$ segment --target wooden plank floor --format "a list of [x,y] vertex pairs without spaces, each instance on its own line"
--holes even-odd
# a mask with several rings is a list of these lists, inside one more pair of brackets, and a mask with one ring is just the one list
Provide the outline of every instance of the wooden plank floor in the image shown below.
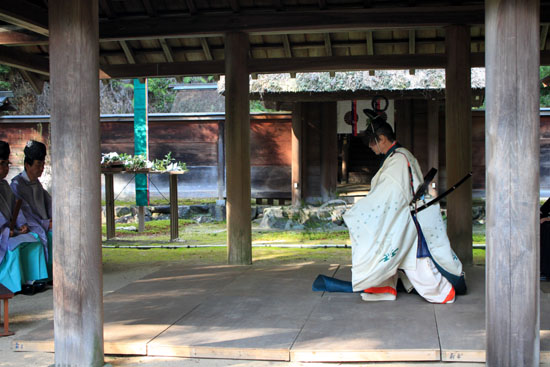
[[[384,361],[440,361],[440,350],[432,304],[423,301],[418,295],[398,294],[398,300],[394,302],[364,302],[358,294],[335,293],[326,293],[308,320],[291,350],[291,360],[307,362],[325,362]],[[351,279],[350,267],[343,267],[337,272],[336,277],[340,279]]]
[[[311,292],[311,285],[317,274],[334,275],[341,279],[351,279],[349,266],[304,264],[272,267],[247,266],[203,266],[166,268],[107,295],[104,300],[105,330],[105,354],[118,354],[240,359],[343,362],[358,361],[420,361],[481,362],[485,361],[484,294],[484,267],[467,268],[468,295],[459,297],[453,305],[431,305],[415,294],[399,293],[395,302],[363,302],[357,294]],[[53,351],[53,324],[48,322],[29,334],[20,336],[12,343],[14,351]],[[550,293],[541,292],[541,362],[550,362],[550,316]]]

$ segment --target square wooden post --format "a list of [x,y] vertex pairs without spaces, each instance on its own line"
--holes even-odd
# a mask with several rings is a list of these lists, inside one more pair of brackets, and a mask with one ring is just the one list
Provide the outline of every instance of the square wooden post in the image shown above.
[[103,366],[103,281],[102,277],[100,151],[98,4],[98,0],[49,0],[49,36],[51,96],[51,157],[53,172],[53,277],[55,284],[53,289],[55,350],[55,366]]
[[174,241],[178,239],[179,235],[178,218],[179,220],[178,201],[178,174],[170,173],[169,176],[169,189],[170,211],[170,241]]
[[[427,103],[428,137],[428,169],[435,168],[440,172],[439,161],[439,115],[440,101],[428,100]],[[439,179],[440,175],[439,173],[434,180],[435,186],[434,188],[431,184],[428,192],[433,196],[437,196],[439,188]]]
[[104,173],[105,183],[105,205],[106,227],[106,236],[107,240],[114,238],[116,234],[115,225],[115,211],[114,188],[114,177],[113,173]]
[[[458,181],[472,170],[472,133],[471,110],[471,79],[470,56],[470,27],[462,25],[454,25],[446,28],[446,54],[447,58],[446,77],[446,102],[445,106],[446,116],[446,162],[447,186],[449,187]],[[457,255],[464,264],[471,264],[473,259],[472,238],[472,179],[465,182],[447,198],[447,232],[452,246]]]
[[250,128],[249,97],[248,51],[249,47],[248,35],[243,33],[227,33],[225,37],[226,109],[226,123],[225,130],[226,152],[227,239],[228,255],[228,264],[252,264],[251,223],[251,203]]
[[302,177],[302,159],[303,155],[302,136],[302,104],[298,102],[299,103],[294,103],[294,107],[292,113],[292,151],[291,174],[292,188],[291,186],[292,194],[292,206],[299,206],[302,199],[302,190],[303,186]]
[[337,115],[336,102],[326,102],[322,104],[323,112],[321,118],[321,158],[320,162],[321,166],[321,196],[324,202],[333,199],[336,193],[337,179],[338,154],[337,145]]
[[486,118],[486,165],[487,215],[486,230],[487,238],[486,271],[486,360],[488,366],[539,366],[540,350],[539,331],[540,327],[539,282],[539,198],[539,171],[540,137],[539,92],[540,6],[537,0],[489,0],[485,2]]

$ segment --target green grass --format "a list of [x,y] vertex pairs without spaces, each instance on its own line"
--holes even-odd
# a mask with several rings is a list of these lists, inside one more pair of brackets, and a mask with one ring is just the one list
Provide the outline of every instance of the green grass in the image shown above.
[[[185,265],[220,265],[227,264],[227,251],[225,247],[211,247],[207,248],[152,249],[146,250],[124,249],[113,249],[107,248],[103,249],[103,267],[137,266],[135,265],[160,266],[175,263]],[[347,248],[310,249],[298,248],[294,249],[265,247],[267,248],[252,248],[253,263],[259,265],[275,265],[295,263],[313,263],[351,264],[351,250]]]
[[473,249],[473,263],[476,265],[485,265],[485,261],[486,251],[483,249]]
[[292,243],[303,243],[314,244],[331,242],[329,243],[350,243],[348,231],[336,231],[328,232],[314,231],[316,232],[308,231],[255,231],[252,235],[253,242],[254,241],[264,242],[277,241]]
[[486,238],[485,234],[476,234],[474,233],[472,237],[474,245],[475,244],[482,244],[486,243]]

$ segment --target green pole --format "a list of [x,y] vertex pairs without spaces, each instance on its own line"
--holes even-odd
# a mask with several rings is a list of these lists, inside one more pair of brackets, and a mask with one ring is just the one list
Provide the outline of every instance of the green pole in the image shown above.
[[[134,79],[134,155],[144,155],[147,160],[148,158],[148,130],[147,107],[147,78],[143,84],[138,79]],[[148,206],[148,182],[146,174],[137,174],[135,179],[136,201],[136,206]]]

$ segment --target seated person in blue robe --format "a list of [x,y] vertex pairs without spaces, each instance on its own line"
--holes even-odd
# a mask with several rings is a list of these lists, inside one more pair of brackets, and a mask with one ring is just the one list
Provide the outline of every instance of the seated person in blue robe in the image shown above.
[[43,173],[46,154],[46,146],[40,142],[32,140],[27,142],[24,151],[25,156],[24,163],[24,171],[12,179],[11,184],[11,188],[17,199],[22,199],[22,205],[21,209],[26,218],[30,230],[38,235],[43,245],[47,263],[49,278],[51,281],[52,271],[52,202],[50,194],[45,190],[38,179]]
[[[0,141],[0,282],[13,293],[22,292],[28,294],[33,294],[38,291],[45,289],[45,282],[34,282],[48,277],[43,247],[36,234],[30,233],[24,214],[20,211],[15,210],[16,200],[9,185],[5,179],[9,171],[9,160],[10,150],[8,142]],[[13,219],[16,214],[15,222]]]

